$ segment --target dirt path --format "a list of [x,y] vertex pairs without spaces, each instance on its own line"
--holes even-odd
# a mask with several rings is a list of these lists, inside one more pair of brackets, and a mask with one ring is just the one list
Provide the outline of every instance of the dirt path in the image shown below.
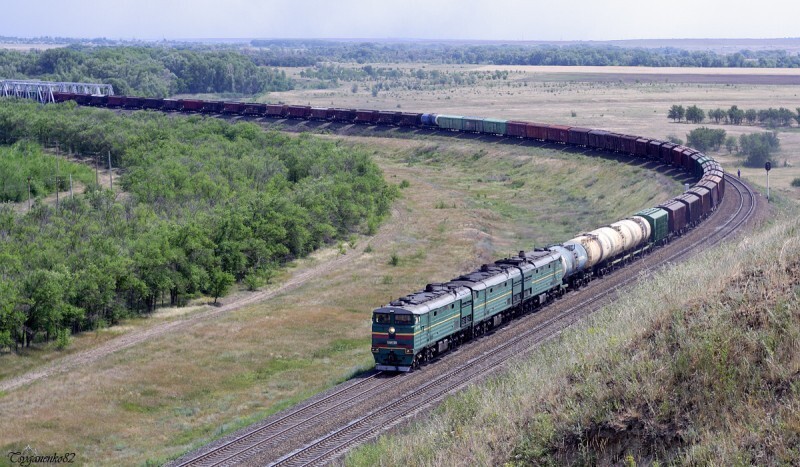
[[407,215],[400,210],[393,208],[391,221],[384,224],[376,236],[368,242],[358,242],[362,245],[344,255],[337,254],[322,262],[299,271],[277,287],[261,291],[234,296],[232,300],[220,307],[215,308],[210,306],[204,311],[185,319],[179,319],[155,325],[146,329],[136,330],[113,339],[94,348],[58,359],[30,372],[10,378],[0,383],[0,391],[10,391],[44,378],[57,374],[66,372],[75,367],[92,363],[112,353],[134,346],[152,338],[185,329],[195,324],[274,297],[280,294],[296,289],[312,279],[353,261],[362,255],[367,245],[379,245],[391,236],[394,224],[405,222]]

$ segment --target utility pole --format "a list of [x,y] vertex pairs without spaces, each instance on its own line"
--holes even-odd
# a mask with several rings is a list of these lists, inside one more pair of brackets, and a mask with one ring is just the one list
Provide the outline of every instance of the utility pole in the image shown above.
[[29,175],[27,179],[28,183],[28,208],[30,211],[31,207],[31,178]]
[[72,174],[69,175],[70,187],[70,199],[74,199],[73,190]]
[[113,192],[113,179],[111,162],[110,151],[108,151],[108,166],[109,174],[110,188]]
[[57,156],[56,158],[57,164],[57,168],[55,180],[56,196],[56,201],[57,199],[56,207],[58,211],[59,205],[59,194],[60,188],[59,183],[60,163],[59,165],[60,160]]
[[95,157],[96,175],[96,183],[99,187],[99,170],[98,154],[96,154]]

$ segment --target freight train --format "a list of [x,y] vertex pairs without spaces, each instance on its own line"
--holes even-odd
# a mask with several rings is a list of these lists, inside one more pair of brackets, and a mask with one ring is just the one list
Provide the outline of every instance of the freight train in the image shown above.
[[151,98],[128,96],[95,96],[86,94],[54,93],[55,102],[74,101],[80,105],[130,109],[148,109],[172,112],[237,115],[252,117],[317,120],[356,124],[422,128],[527,139],[621,153],[662,163],[685,171],[698,180],[691,189],[657,206],[640,211],[627,218],[574,237],[566,242],[531,251],[522,251],[516,256],[499,260],[445,283],[429,284],[421,291],[413,293],[374,310],[372,316],[372,351],[378,370],[403,372],[411,371],[465,341],[481,335],[519,315],[526,313],[619,267],[693,228],[719,206],[725,195],[724,171],[716,161],[693,149],[665,141],[589,128],[466,116],[294,105]]

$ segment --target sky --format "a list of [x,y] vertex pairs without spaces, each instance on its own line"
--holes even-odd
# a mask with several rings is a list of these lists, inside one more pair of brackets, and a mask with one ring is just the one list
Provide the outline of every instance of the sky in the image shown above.
[[95,0],[0,0],[0,36],[31,37],[44,36],[80,38],[139,39],[149,40],[217,38],[328,38],[549,41],[696,38],[775,38],[800,37],[800,1],[793,0],[479,0]]

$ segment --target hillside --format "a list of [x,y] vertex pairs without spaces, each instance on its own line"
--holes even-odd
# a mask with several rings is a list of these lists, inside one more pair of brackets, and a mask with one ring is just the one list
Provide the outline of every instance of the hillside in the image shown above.
[[385,437],[350,454],[346,460],[348,465],[496,465],[631,464],[642,463],[717,464],[790,464],[800,457],[800,236],[795,207],[755,232],[662,272],[648,280],[555,341],[538,349],[503,375],[448,399],[426,420],[401,433]]

